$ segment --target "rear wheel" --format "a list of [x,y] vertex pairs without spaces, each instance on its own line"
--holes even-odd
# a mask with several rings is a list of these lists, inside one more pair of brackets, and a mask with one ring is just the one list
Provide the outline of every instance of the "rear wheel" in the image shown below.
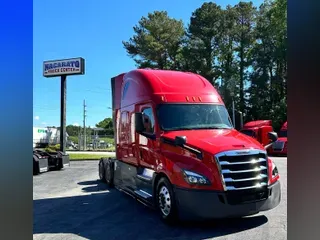
[[105,161],[104,168],[105,172],[104,170],[104,179],[107,184],[109,187],[113,187],[114,186],[113,182],[114,178],[114,166],[113,168],[114,164],[113,161],[110,159],[109,159]]
[[175,197],[170,182],[165,178],[161,178],[158,183],[157,186],[157,191],[156,198],[158,211],[160,215],[162,220],[163,220],[167,223],[171,224],[178,220],[178,216],[177,211]]
[[33,175],[38,175],[40,173],[39,162],[34,160],[33,158]]
[[56,165],[55,170],[59,171],[60,170],[63,168],[62,159],[63,158],[58,158],[57,161]]
[[99,179],[104,182],[105,182],[105,175],[104,162],[102,158],[99,163]]

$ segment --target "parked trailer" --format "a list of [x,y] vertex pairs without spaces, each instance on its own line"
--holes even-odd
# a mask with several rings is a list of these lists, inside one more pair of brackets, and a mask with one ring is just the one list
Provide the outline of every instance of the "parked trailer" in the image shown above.
[[245,134],[254,138],[258,141],[264,146],[265,146],[271,143],[270,142],[268,135],[269,132],[273,132],[272,121],[270,120],[258,120],[254,121],[251,121],[246,123],[240,131],[241,133]]
[[[48,146],[49,145],[53,145],[60,144],[60,131],[58,128],[52,127],[43,127],[41,128],[37,127],[33,127],[33,147],[36,148],[44,148]],[[68,135],[66,132],[67,142],[67,146],[69,147],[73,147],[74,149],[74,144],[72,141],[68,140]]]
[[279,133],[279,137],[277,141],[273,143],[272,147],[270,148],[269,149],[269,154],[272,155],[278,155],[287,156],[288,139],[287,136],[287,120],[282,126]]
[[[258,141],[235,130],[232,125],[229,115],[223,102],[215,88],[204,78],[196,74],[171,71],[138,69],[111,79],[113,116],[116,148],[116,159],[100,159],[99,164],[99,177],[110,186],[126,193],[148,206],[155,208],[165,222],[170,222],[180,219],[204,219],[238,217],[252,215],[275,208],[281,201],[281,190],[278,170],[274,163],[267,155],[266,149]],[[272,142],[277,141],[277,133],[271,132],[267,135]]]
[[70,165],[69,155],[65,154],[64,153],[59,151],[55,152],[49,152],[51,153],[42,150],[36,149],[33,152],[33,154],[34,174],[39,174],[39,173],[48,171],[52,169],[56,170],[60,170],[65,167]]
[[40,173],[46,172],[49,171],[48,158],[49,158],[48,156],[34,151],[33,154],[33,174],[36,175]]

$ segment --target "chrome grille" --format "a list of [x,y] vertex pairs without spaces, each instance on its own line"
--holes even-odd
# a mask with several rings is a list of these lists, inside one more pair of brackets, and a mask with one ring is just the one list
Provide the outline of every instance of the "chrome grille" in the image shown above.
[[236,190],[255,189],[267,186],[268,182],[268,171],[267,156],[265,151],[255,150],[237,150],[233,151],[229,151],[220,153],[215,156],[216,161],[221,175],[223,185],[225,190]]
[[274,150],[282,150],[284,148],[284,144],[286,144],[282,141],[278,141],[274,142],[272,147],[273,147]]

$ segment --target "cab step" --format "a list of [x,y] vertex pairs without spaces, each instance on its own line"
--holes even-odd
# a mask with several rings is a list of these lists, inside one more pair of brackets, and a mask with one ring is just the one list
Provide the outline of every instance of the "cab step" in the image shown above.
[[138,171],[137,178],[143,181],[150,182],[152,182],[153,176],[155,172],[154,170],[146,168],[140,168],[142,169],[138,169]]
[[146,199],[152,198],[152,194],[149,193],[145,191],[140,189],[141,190],[138,190],[134,191],[134,193],[143,198]]

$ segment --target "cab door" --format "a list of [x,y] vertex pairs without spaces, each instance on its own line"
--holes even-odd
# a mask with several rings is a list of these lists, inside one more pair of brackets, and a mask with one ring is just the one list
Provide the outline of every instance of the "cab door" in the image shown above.
[[150,103],[148,104],[141,105],[139,106],[139,110],[143,115],[143,119],[145,130],[142,134],[138,134],[137,137],[138,156],[141,168],[142,167],[143,167],[151,169],[155,169],[156,159],[156,150],[157,146],[156,141],[156,120],[154,112],[154,108],[152,104]]

